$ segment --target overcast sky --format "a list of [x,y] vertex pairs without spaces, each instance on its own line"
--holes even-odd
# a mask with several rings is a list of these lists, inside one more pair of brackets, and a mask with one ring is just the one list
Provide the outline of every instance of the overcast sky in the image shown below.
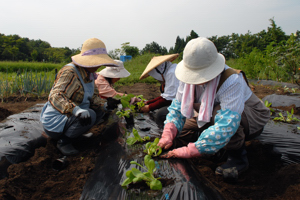
[[169,48],[175,46],[176,37],[186,38],[193,29],[200,36],[207,37],[229,35],[233,33],[245,34],[249,31],[254,34],[267,29],[270,25],[269,19],[274,18],[276,24],[287,34],[295,33],[300,27],[300,0],[179,0],[105,0],[10,0],[8,1],[2,1],[0,8],[0,33],[7,35],[16,34],[21,37],[25,37],[36,40],[40,39],[44,41],[49,42],[52,47],[58,47],[81,48],[82,43],[89,38],[96,37],[104,42],[108,51],[120,48],[122,43],[130,42],[130,46],[137,46],[140,50],[154,41],[163,47]]

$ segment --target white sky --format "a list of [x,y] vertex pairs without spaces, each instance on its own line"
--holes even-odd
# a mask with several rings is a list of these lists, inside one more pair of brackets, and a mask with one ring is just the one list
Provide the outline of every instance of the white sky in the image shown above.
[[295,33],[300,27],[300,0],[204,0],[129,0],[125,1],[119,0],[11,0],[0,3],[0,33],[7,35],[16,34],[21,37],[25,37],[36,40],[40,39],[44,41],[49,42],[52,47],[58,47],[81,48],[82,43],[89,38],[96,37],[104,42],[108,51],[120,48],[122,43],[129,42],[131,46],[135,46],[142,50],[146,45],[154,41],[163,47],[169,48],[175,46],[175,41],[177,36],[185,39],[193,29],[200,36],[205,37],[231,35],[232,33],[245,34],[249,31],[254,34],[267,29],[270,25],[269,19],[274,18],[276,24],[287,34]]

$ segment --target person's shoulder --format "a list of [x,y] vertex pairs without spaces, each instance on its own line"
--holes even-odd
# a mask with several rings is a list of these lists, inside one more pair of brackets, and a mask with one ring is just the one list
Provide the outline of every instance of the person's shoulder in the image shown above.
[[97,80],[105,80],[105,77],[102,75],[98,73],[100,72],[96,72],[97,76]]
[[68,65],[64,65],[59,71],[58,74],[77,74],[76,71],[76,69],[72,66]]

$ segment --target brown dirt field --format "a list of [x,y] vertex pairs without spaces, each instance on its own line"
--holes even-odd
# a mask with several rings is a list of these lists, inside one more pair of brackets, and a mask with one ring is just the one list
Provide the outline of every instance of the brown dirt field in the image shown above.
[[[106,145],[100,143],[99,132],[104,129],[105,123],[98,126],[93,127],[90,131],[94,133],[94,137],[86,139],[74,144],[76,148],[80,151],[79,155],[68,157],[69,164],[64,170],[56,171],[51,168],[52,162],[61,156],[55,145],[54,141],[48,139],[46,146],[36,149],[34,156],[27,161],[11,165],[8,169],[9,177],[0,180],[0,200],[54,199],[61,199],[68,200],[79,199],[85,183],[90,174],[94,169],[97,152],[101,151],[101,145]],[[222,178],[214,174],[214,169],[220,164],[206,159],[191,159],[197,166],[198,171],[223,195],[226,200],[234,200],[241,199],[254,200],[258,199],[281,200],[286,199],[293,200],[300,199],[300,165],[296,164],[285,166],[280,159],[279,155],[272,153],[269,146],[261,144],[258,140],[253,140],[246,143],[247,152],[250,165],[249,170],[240,176],[237,183],[226,183]],[[12,114],[18,113],[38,103],[45,103],[46,97],[38,99],[31,97],[10,97],[0,104],[0,121]],[[118,88],[118,91],[125,92],[138,95],[143,94],[145,99],[151,99],[156,97],[160,94],[158,86],[138,83],[131,86],[123,86]],[[254,85],[253,92],[260,98],[270,94],[284,94],[284,89],[277,87],[266,86],[260,85]],[[282,108],[290,111],[291,108]],[[297,108],[295,114],[299,115]]]

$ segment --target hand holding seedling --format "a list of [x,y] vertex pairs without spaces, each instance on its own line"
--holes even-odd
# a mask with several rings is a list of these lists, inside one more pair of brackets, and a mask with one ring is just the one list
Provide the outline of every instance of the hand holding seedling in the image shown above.
[[149,105],[146,105],[140,108],[140,110],[141,112],[146,113],[150,112],[150,110]]

